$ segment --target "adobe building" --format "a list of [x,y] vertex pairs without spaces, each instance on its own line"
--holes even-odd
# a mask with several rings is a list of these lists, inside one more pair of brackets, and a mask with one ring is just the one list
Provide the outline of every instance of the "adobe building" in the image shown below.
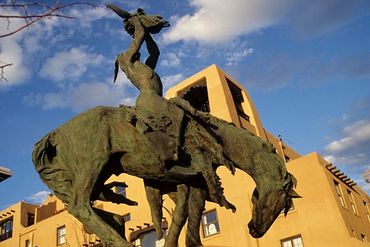
[[57,246],[80,247],[91,246],[91,244],[100,244],[100,240],[93,234],[89,233],[88,229],[84,228],[82,224],[65,210],[65,205],[53,195],[49,196],[42,205],[37,205],[25,202],[20,202],[0,212],[0,225],[1,229],[0,242],[0,247],[50,247]]
[[[204,246],[233,247],[360,247],[370,247],[370,205],[369,196],[350,179],[332,164],[328,162],[315,152],[302,156],[281,140],[264,128],[252,101],[247,92],[238,82],[214,65],[207,68],[181,82],[168,90],[166,98],[179,96],[189,101],[196,109],[208,112],[217,117],[233,123],[239,127],[247,129],[273,145],[276,151],[285,161],[288,169],[299,181],[296,190],[303,198],[294,200],[294,206],[288,213],[287,217],[281,214],[263,238],[255,239],[250,236],[247,225],[251,218],[252,206],[250,199],[255,185],[251,177],[239,170],[234,176],[223,166],[216,171],[221,176],[226,198],[238,208],[235,214],[208,201],[201,222],[201,235]],[[12,220],[12,236],[4,240],[0,238],[0,247],[24,246],[29,247],[76,246],[101,246],[100,241],[77,221],[74,217],[68,214],[60,201],[51,195],[42,206],[30,205],[22,202],[0,212],[3,217],[0,219],[1,233],[10,229],[8,221]],[[163,246],[164,240],[157,240],[151,221],[150,211],[146,198],[142,180],[126,174],[112,176],[108,182],[117,181],[125,182],[129,187],[116,187],[114,191],[138,202],[139,206],[120,205],[109,203],[95,202],[95,206],[110,212],[121,215],[125,222],[126,237],[136,246],[144,247]],[[163,228],[168,229],[174,207],[173,202],[165,195],[163,213],[164,211]],[[185,228],[180,237],[179,246],[184,246]],[[27,218],[34,211],[34,223],[29,225]]]

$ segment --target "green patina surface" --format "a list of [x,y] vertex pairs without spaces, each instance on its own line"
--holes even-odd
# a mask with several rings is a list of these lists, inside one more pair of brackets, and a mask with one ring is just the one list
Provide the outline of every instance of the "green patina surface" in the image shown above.
[[[33,152],[33,163],[42,180],[68,207],[68,211],[94,232],[109,246],[116,247],[131,246],[123,233],[124,223],[122,217],[92,207],[91,200],[100,200],[131,205],[138,205],[133,201],[115,193],[110,189],[118,183],[104,184],[111,175],[125,173],[144,179],[145,188],[153,219],[153,223],[159,237],[163,235],[161,227],[162,215],[162,195],[168,193],[176,203],[171,225],[164,246],[177,246],[180,232],[188,219],[188,230],[186,234],[186,246],[200,246],[199,227],[205,200],[215,202],[224,207],[235,211],[235,207],[225,198],[220,180],[215,171],[221,165],[227,166],[233,174],[236,168],[243,170],[253,178],[257,185],[252,199],[253,205],[253,215],[249,225],[251,236],[260,237],[267,231],[282,209],[289,210],[293,198],[298,196],[293,189],[296,182],[293,176],[286,171],[285,164],[269,144],[247,131],[192,108],[187,102],[179,98],[168,101],[162,97],[162,84],[154,69],[158,60],[159,50],[151,36],[169,24],[160,17],[146,15],[142,9],[132,14],[109,4],[111,9],[124,19],[125,29],[134,38],[129,48],[117,57],[116,66],[116,75],[119,67],[140,91],[135,107],[97,107],[80,114],[68,122],[48,134],[37,143]],[[149,55],[145,63],[140,62],[140,48],[145,42]]]

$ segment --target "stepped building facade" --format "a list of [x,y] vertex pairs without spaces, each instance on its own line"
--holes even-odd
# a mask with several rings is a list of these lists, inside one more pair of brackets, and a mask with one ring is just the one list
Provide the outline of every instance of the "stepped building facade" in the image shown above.
[[[199,110],[208,112],[217,117],[233,123],[237,126],[248,130],[273,145],[276,151],[285,161],[288,169],[298,180],[296,191],[303,197],[294,201],[294,206],[285,217],[281,214],[263,238],[255,239],[249,235],[247,224],[251,218],[252,210],[251,196],[255,185],[251,177],[240,171],[233,175],[223,166],[216,171],[222,179],[225,195],[237,208],[237,212],[233,213],[213,203],[207,203],[201,222],[201,235],[204,246],[261,247],[370,247],[370,198],[359,186],[332,164],[325,160],[316,152],[304,155],[300,155],[280,139],[264,128],[253,103],[247,92],[238,82],[214,65],[207,68],[181,82],[168,90],[166,97],[170,98],[178,96],[188,100],[193,107]],[[52,195],[41,206],[20,202],[0,212],[0,247],[15,247],[90,246],[102,246],[101,241],[65,210],[65,206]],[[95,207],[120,215],[125,222],[126,237],[136,246],[146,247],[163,246],[164,240],[157,240],[151,221],[150,210],[147,204],[142,180],[122,173],[119,177],[112,176],[108,182],[118,181],[127,183],[128,187],[116,187],[114,191],[138,202],[139,206],[118,205],[111,203],[95,202]],[[165,195],[163,213],[164,211],[163,228],[168,229],[174,207],[173,202]],[[184,246],[184,231],[179,240],[180,246]]]

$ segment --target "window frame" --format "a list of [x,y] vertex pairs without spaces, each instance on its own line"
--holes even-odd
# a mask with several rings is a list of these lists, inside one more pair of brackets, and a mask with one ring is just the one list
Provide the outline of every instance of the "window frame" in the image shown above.
[[190,105],[194,108],[199,111],[210,113],[211,109],[210,110],[209,98],[208,89],[207,78],[203,77],[195,83],[185,88],[178,92],[177,96],[189,102]]
[[245,111],[243,105],[243,104],[246,100],[244,99],[243,90],[238,86],[230,79],[226,77],[225,76],[227,83],[228,87],[231,94],[236,111],[239,117],[243,118],[244,119],[248,122],[250,123],[251,122],[250,117]]
[[364,242],[368,242],[367,239],[366,235],[364,234],[360,234],[361,241]]
[[33,213],[28,212],[27,215],[27,227],[31,226],[35,224],[35,214]]
[[333,180],[334,182],[335,191],[337,196],[338,197],[342,207],[345,208],[346,208],[346,204],[343,196],[343,192],[339,182],[335,180]]
[[353,213],[357,215],[358,215],[358,209],[354,199],[352,191],[351,192],[348,188],[347,191],[347,192],[349,199],[352,210]]
[[284,154],[284,157],[285,163],[289,163],[291,160],[291,159],[288,155]]
[[[280,242],[281,247],[284,247],[284,243],[289,242],[290,242],[292,247],[304,247],[304,244],[303,239],[301,234],[299,234],[283,239],[281,239]],[[300,239],[301,241],[301,246],[296,246],[293,241],[293,240],[297,240],[295,239]]]
[[363,201],[363,204],[365,208],[365,212],[367,216],[369,223],[370,221],[370,213],[368,203],[365,201]]
[[[207,211],[202,214],[201,223],[202,225],[203,237],[206,238],[214,236],[220,234],[221,230],[220,228],[220,224],[218,218],[217,210],[216,209],[212,209]],[[205,222],[204,218],[205,219],[209,220],[208,219],[204,217],[208,217],[206,216],[212,213],[216,214],[215,215],[215,220],[210,222]],[[208,227],[212,224],[214,224],[216,227],[217,232],[213,233],[209,233]]]
[[[66,242],[66,226],[64,225],[59,227],[58,226],[56,233],[57,233],[56,236],[56,242],[57,246],[62,246],[60,245],[66,244],[67,240]],[[63,228],[64,230],[64,234],[60,234],[60,232]],[[60,239],[64,239],[64,242],[61,242]]]
[[131,215],[132,214],[128,213],[123,215],[123,219],[125,223],[129,221],[131,221]]
[[13,216],[10,217],[5,219],[1,221],[0,222],[0,242],[1,242],[13,237],[14,220]]

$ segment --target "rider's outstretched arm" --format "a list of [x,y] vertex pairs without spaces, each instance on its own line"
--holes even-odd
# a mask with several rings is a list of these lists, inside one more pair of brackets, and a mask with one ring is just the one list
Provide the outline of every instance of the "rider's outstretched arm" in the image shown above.
[[158,60],[160,53],[159,49],[156,43],[153,39],[150,33],[146,33],[145,36],[145,43],[146,41],[147,50],[149,54],[149,56],[146,61],[145,64],[154,70],[158,61]]
[[130,18],[130,24],[132,24],[133,25],[135,30],[134,31],[133,40],[130,45],[128,49],[125,53],[127,55],[131,62],[135,62],[133,61],[137,52],[139,52],[140,49],[143,42],[145,38],[145,30],[142,24],[137,16],[134,16]]

